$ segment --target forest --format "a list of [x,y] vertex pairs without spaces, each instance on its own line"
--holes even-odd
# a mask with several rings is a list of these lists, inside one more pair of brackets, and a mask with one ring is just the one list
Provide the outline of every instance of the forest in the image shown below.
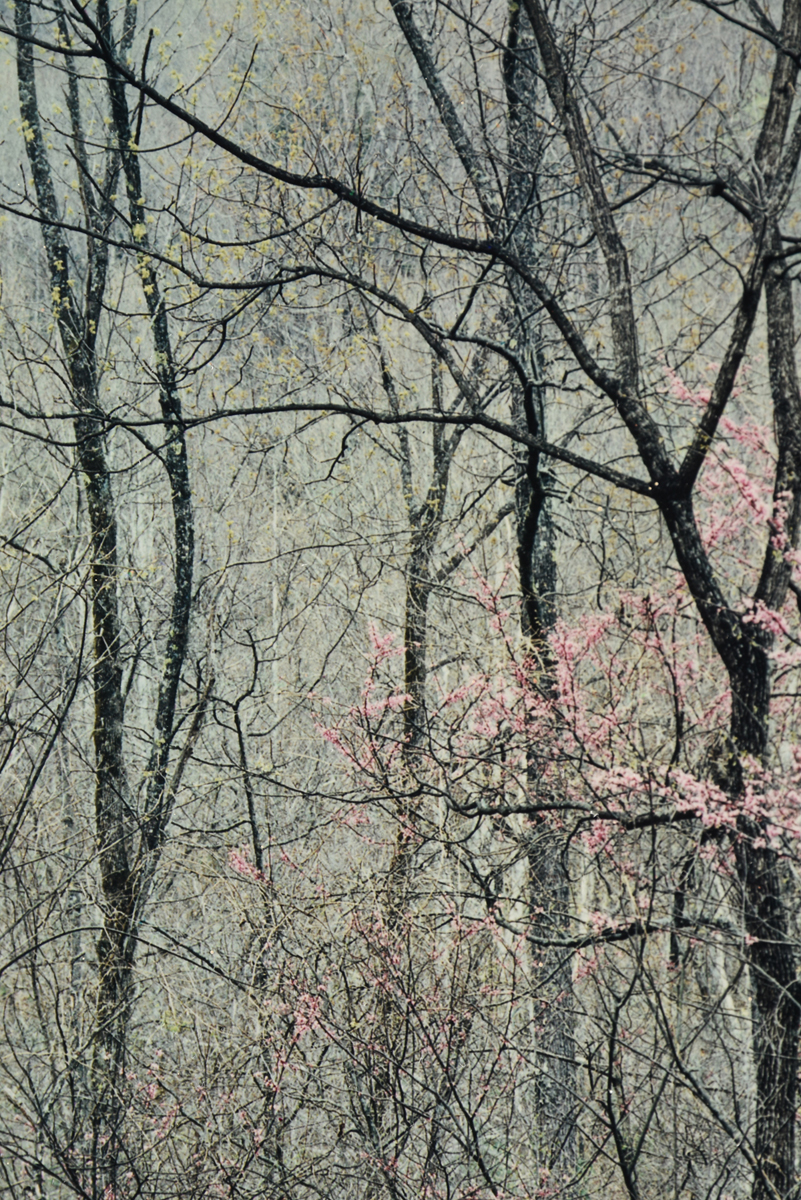
[[801,1200],[798,1084],[801,1061],[801,416],[796,325],[801,254],[801,0],[320,0],[313,10],[288,0],[0,0],[0,463],[0,1198],[34,1200]]

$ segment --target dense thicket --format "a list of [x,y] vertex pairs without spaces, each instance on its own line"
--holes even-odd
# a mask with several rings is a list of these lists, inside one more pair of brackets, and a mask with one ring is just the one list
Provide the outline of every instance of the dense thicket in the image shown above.
[[1,888],[0,1187],[11,1197],[449,1198],[597,1197],[792,1200],[798,1196],[800,751],[797,717],[801,413],[795,342],[801,1],[621,5],[514,3],[275,4],[18,0],[3,10],[5,111],[0,240]]

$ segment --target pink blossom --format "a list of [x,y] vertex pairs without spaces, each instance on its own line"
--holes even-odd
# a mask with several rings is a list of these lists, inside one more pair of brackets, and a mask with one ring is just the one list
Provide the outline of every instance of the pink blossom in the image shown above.
[[743,623],[756,625],[775,635],[789,635],[789,627],[781,614],[769,608],[759,599],[750,613],[744,614],[742,618]]
[[249,860],[249,849],[245,845],[238,850],[232,848],[229,853],[229,864],[237,873],[269,887],[269,881],[265,874],[256,868]]

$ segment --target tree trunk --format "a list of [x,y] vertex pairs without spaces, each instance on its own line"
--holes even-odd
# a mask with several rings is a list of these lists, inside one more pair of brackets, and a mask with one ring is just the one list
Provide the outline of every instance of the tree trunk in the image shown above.
[[[538,1029],[539,1066],[535,1102],[541,1164],[557,1187],[566,1183],[575,1170],[577,1150],[576,1106],[577,1080],[572,993],[572,955],[557,947],[538,951],[539,966],[535,974],[535,1004],[540,1006]],[[541,138],[536,124],[538,56],[530,20],[515,2],[509,7],[509,29],[503,63],[506,96],[509,164],[506,209],[509,241],[517,256],[535,269],[538,256],[537,221],[537,189]],[[556,619],[556,575],[553,519],[539,452],[532,449],[517,451],[516,511],[517,519],[517,554],[521,593],[521,627],[534,652],[538,670],[548,674],[547,637]],[[539,939],[564,941],[569,929],[570,899],[562,833],[544,818],[529,832],[526,842],[530,915]],[[513,271],[507,271],[507,282],[513,307],[509,343],[519,347],[528,381],[525,387],[513,379],[512,420],[515,427],[547,441],[544,366],[540,337],[541,308],[532,292]]]

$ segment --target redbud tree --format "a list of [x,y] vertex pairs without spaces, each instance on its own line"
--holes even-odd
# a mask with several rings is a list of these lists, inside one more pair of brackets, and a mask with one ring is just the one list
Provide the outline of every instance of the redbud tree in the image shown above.
[[[603,605],[556,624],[545,646],[521,643],[510,578],[491,585],[477,573],[465,578],[486,628],[487,661],[456,684],[432,674],[425,739],[411,748],[403,726],[402,646],[373,628],[368,673],[358,702],[339,716],[323,703],[317,727],[344,771],[328,837],[302,867],[277,848],[278,876],[258,872],[244,853],[231,859],[237,873],[275,899],[289,871],[294,896],[318,897],[302,968],[284,982],[281,1002],[291,1008],[291,1036],[316,1047],[339,1135],[330,1152],[343,1170],[399,1196],[692,1195],[701,1196],[784,1195],[765,1149],[767,1112],[775,1111],[771,1137],[789,1140],[795,1116],[796,992],[779,971],[798,954],[794,907],[801,832],[801,760],[795,703],[801,647],[793,633],[795,592],[788,587],[781,608],[770,607],[760,586],[762,548],[788,574],[798,565],[789,523],[793,496],[776,488],[777,452],[773,431],[747,416],[726,416],[695,487],[699,548],[731,592],[724,619],[737,625],[752,664],[761,653],[770,690],[769,725],[743,712],[742,680],[722,668],[717,631],[678,562],[652,588],[604,588]],[[570,1175],[554,1170],[536,1135],[537,1090],[555,1066],[540,1049],[539,1030],[555,1004],[569,1009],[578,1071],[571,1109],[578,1132],[578,1159]],[[553,918],[525,867],[538,840],[559,847],[569,884],[569,910]],[[666,372],[669,394],[704,417],[711,395]],[[554,997],[541,970],[555,958],[570,962],[571,988]],[[762,744],[751,744],[742,732],[759,728]],[[747,409],[747,375],[736,404]]]

